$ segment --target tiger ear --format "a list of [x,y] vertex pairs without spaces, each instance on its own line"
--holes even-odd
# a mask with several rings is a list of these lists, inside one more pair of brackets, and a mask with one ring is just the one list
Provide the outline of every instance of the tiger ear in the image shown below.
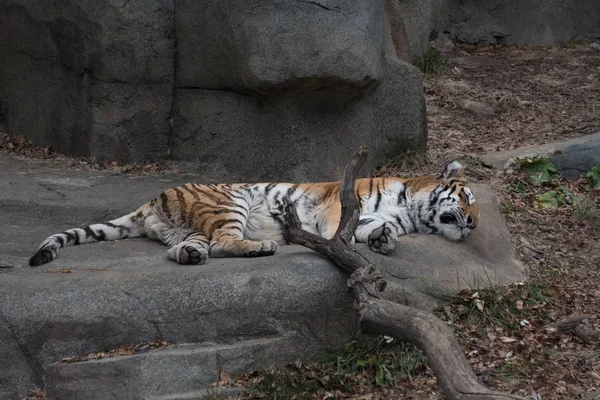
[[453,161],[447,165],[442,173],[441,178],[445,179],[454,178],[463,178],[465,177],[464,168],[458,161]]

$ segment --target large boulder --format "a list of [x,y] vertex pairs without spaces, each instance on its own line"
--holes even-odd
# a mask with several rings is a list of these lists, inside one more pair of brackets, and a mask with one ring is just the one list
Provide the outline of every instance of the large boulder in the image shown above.
[[408,149],[424,149],[426,142],[425,106],[420,71],[398,60],[385,16],[384,2],[313,1],[309,2],[236,1],[224,3],[216,0],[201,2],[185,0],[177,2],[177,65],[172,158],[197,161],[201,170],[231,181],[284,179],[297,181],[307,178],[325,180],[338,178],[348,153],[362,144],[369,144],[371,151],[370,168]]
[[394,19],[405,40],[405,51],[398,55],[405,60],[411,60],[415,57],[421,57],[428,47],[430,40],[447,34],[453,41],[473,44],[506,43],[517,43],[531,45],[553,45],[579,36],[600,35],[600,3],[596,0],[456,0],[388,0],[395,13]]
[[[355,310],[347,290],[346,276],[327,259],[301,246],[282,246],[273,257],[249,258],[212,258],[202,266],[181,266],[167,259],[165,245],[144,238],[64,248],[56,261],[34,269],[26,261],[45,236],[82,224],[114,218],[157,196],[163,190],[189,181],[204,182],[201,176],[167,174],[159,176],[116,174],[106,171],[74,171],[57,164],[14,159],[0,154],[0,225],[10,228],[0,230],[0,317],[0,356],[6,361],[0,381],[0,399],[23,398],[27,392],[45,384],[55,399],[112,399],[116,392],[131,399],[195,391],[217,379],[220,368],[232,374],[309,356],[331,344],[340,343],[358,331]],[[513,259],[510,241],[492,191],[482,184],[473,186],[482,213],[478,227],[467,241],[458,244],[433,235],[405,235],[394,253],[387,256],[378,255],[362,244],[356,245],[359,251],[381,269],[388,284],[386,298],[428,311],[462,288],[486,287],[523,280],[522,266]],[[158,338],[180,346],[150,355],[129,356],[90,363],[62,364],[62,358],[150,342]]]
[[563,149],[550,157],[550,160],[557,166],[559,174],[566,179],[573,180],[580,178],[593,168],[600,165],[600,133],[583,137],[581,142],[565,145]]
[[92,0],[43,3],[32,0],[5,0],[0,6],[0,128],[70,154],[130,162],[166,158],[195,162],[199,169],[212,172],[214,180],[297,179],[337,179],[339,162],[359,144],[371,145],[373,166],[402,151],[426,148],[425,102],[419,70],[397,59],[397,35],[392,35],[384,0],[367,2],[327,1],[274,2],[270,1],[141,1]]
[[70,154],[108,159],[132,160],[162,158],[166,156],[169,134],[169,107],[172,97],[174,62],[173,1],[143,1],[131,2],[86,0],[82,1],[40,2],[33,0],[7,0],[0,3],[0,123],[12,135],[23,135],[42,145],[49,146]]
[[473,1],[453,0],[443,0],[448,6],[448,13],[442,16],[437,28],[438,32],[448,31],[455,40],[466,43],[518,43],[534,45],[551,45],[580,36],[600,34],[600,2],[593,0],[491,0]]

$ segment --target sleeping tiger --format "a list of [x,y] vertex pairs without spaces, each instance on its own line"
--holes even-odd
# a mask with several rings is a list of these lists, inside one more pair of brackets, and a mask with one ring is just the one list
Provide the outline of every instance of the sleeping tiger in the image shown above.
[[[54,261],[61,247],[99,241],[148,236],[169,246],[168,258],[180,264],[204,264],[209,257],[272,256],[283,242],[283,198],[287,195],[293,201],[304,229],[327,238],[333,237],[340,220],[341,208],[339,196],[341,182],[299,184],[275,183],[198,185],[189,184],[166,190],[158,198],[143,205],[134,212],[111,221],[68,230],[50,236],[43,241],[29,262],[32,267]],[[478,224],[479,210],[472,192],[467,185],[463,167],[456,161],[448,164],[440,176],[421,176],[409,179],[391,177],[358,179],[355,183],[355,193],[359,201],[360,215],[354,238],[356,242],[368,243],[371,250],[385,255],[394,249],[399,236],[413,232],[431,234],[440,234],[453,241],[463,241]]]

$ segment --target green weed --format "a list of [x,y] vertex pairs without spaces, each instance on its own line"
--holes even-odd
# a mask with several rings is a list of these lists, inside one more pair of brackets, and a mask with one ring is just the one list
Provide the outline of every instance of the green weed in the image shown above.
[[447,58],[438,50],[430,46],[426,51],[422,57],[415,59],[413,64],[421,70],[425,75],[430,76],[437,75],[443,71],[447,63]]
[[585,45],[591,44],[591,40],[585,38],[579,37],[575,37],[560,43],[561,47],[575,47]]
[[594,167],[585,175],[588,180],[591,187],[591,188],[596,189],[600,189],[600,165],[598,165]]
[[264,394],[266,398],[282,400],[293,399],[299,400],[306,399],[311,399],[326,392],[345,391],[351,391],[354,386],[375,386],[394,387],[399,376],[411,376],[425,367],[426,360],[421,351],[409,344],[398,342],[388,343],[383,337],[354,339],[343,346],[330,349],[323,357],[321,362],[303,364],[299,361],[287,367],[261,372],[261,379],[252,386],[251,390]]
[[522,159],[517,159],[518,162],[522,171],[529,175],[531,182],[536,185],[540,185],[543,183],[551,182],[552,178],[556,173],[557,169],[555,165],[547,159],[542,157],[529,157]]

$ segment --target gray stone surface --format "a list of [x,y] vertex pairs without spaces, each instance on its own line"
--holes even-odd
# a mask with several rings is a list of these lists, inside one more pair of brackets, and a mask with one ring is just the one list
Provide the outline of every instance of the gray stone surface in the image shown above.
[[166,157],[169,131],[168,118],[172,97],[174,58],[173,0],[130,2],[88,0],[84,1],[40,2],[33,0],[7,0],[0,3],[0,124],[13,135],[24,135],[39,144],[52,147],[68,154],[92,156],[102,159],[136,160]]
[[558,168],[558,173],[568,180],[575,180],[583,176],[594,167],[600,165],[600,134],[590,136],[584,143],[571,144],[565,147],[560,153],[553,155],[550,159]]
[[[560,169],[564,169],[567,175],[571,176],[569,169],[577,169],[589,167],[584,171],[586,172],[591,168],[598,164],[600,136],[600,132],[563,141],[538,145],[526,146],[508,151],[492,152],[480,157],[483,161],[497,169],[504,169],[512,166],[517,158],[533,157],[538,156],[551,158],[553,162],[557,162],[561,165],[556,164]],[[566,153],[562,157],[560,153]]]
[[533,45],[553,45],[579,36],[600,35],[600,3],[596,0],[424,0],[396,0],[399,8],[403,30],[409,44],[409,55],[405,59],[410,60],[414,57],[419,57],[426,51],[430,39],[447,32],[454,41],[468,43],[517,43]]
[[66,153],[124,162],[173,158],[194,162],[196,168],[219,180],[292,179],[337,179],[339,158],[347,159],[348,150],[367,143],[372,147],[372,161],[380,163],[407,150],[426,149],[425,103],[420,72],[415,68],[398,60],[383,0],[365,2],[331,1],[209,1],[175,0],[126,2],[111,0],[68,1],[43,4],[33,0],[5,0],[0,6],[0,128]]
[[148,399],[183,398],[182,394],[192,392],[197,400],[207,393],[207,389],[202,393],[199,388],[208,387],[207,382],[219,380],[219,371],[225,371],[233,376],[245,371],[251,371],[264,368],[272,363],[288,361],[299,352],[287,336],[264,339],[257,339],[231,345],[181,345],[176,347],[156,350],[130,356],[121,356],[89,361],[72,363],[54,363],[47,366],[46,373],[49,384],[48,396],[58,399],[87,399],[102,400],[125,399]]
[[29,364],[29,354],[26,349],[21,348],[18,342],[11,331],[11,327],[4,315],[0,313],[0,357],[2,368],[2,372],[0,375],[0,399],[10,399],[22,397],[37,386],[32,365]]
[[348,90],[359,91],[372,85],[380,80],[381,58],[384,42],[384,1],[357,2],[339,1],[310,1],[276,2],[269,0],[261,0],[250,3],[245,0],[228,1],[212,0],[199,2],[194,0],[178,0],[177,5],[176,21],[177,29],[177,86],[182,87],[196,87],[206,89],[227,89],[249,92],[285,94],[296,91],[303,92],[310,90]]
[[226,177],[226,181],[303,180],[331,180],[340,177],[347,160],[360,145],[369,144],[370,156],[365,171],[415,145],[424,149],[426,142],[422,132],[426,129],[425,110],[420,73],[417,69],[395,59],[386,58],[383,62],[381,73],[386,77],[364,100],[343,104],[327,95],[318,100],[313,93],[284,99],[261,99],[232,92],[198,89],[177,89],[174,121],[175,127],[172,156],[177,160],[196,160],[199,169],[213,177]]
[[[162,190],[188,181],[203,182],[202,176],[185,174],[156,176],[117,174],[107,171],[77,171],[65,169],[62,164],[18,159],[0,155],[0,241],[0,264],[14,266],[10,269],[0,269],[0,316],[13,340],[1,341],[3,354],[15,354],[17,362],[5,366],[5,377],[22,376],[21,384],[2,388],[22,397],[25,389],[33,389],[31,375],[39,386],[45,377],[51,387],[69,393],[70,376],[81,376],[84,383],[95,373],[93,369],[76,370],[47,367],[64,357],[111,349],[119,345],[143,343],[160,338],[174,343],[198,346],[222,346],[206,357],[218,357],[219,362],[228,372],[246,369],[262,363],[292,361],[299,356],[307,357],[330,343],[338,343],[357,331],[355,312],[345,287],[345,277],[329,261],[315,253],[297,246],[283,246],[275,256],[249,259],[211,259],[203,266],[181,266],[167,260],[166,247],[144,238],[64,248],[53,263],[37,268],[27,267],[28,258],[45,236],[70,227],[104,220],[120,215],[157,196]],[[509,240],[493,195],[485,186],[475,185],[474,191],[481,208],[480,225],[465,243],[452,243],[440,237],[413,235],[403,237],[398,251],[387,257],[370,252],[363,244],[356,247],[383,270],[389,285],[386,297],[430,310],[446,295],[459,289],[518,281],[524,279],[520,264],[513,259]],[[115,369],[103,369],[97,373],[108,379],[116,375],[129,376],[136,382],[153,376],[135,360],[115,364]],[[282,339],[286,345],[273,346],[277,354],[252,350],[252,343]],[[181,377],[183,384],[165,395],[189,391],[189,382],[198,383],[186,374]],[[178,381],[167,372],[176,366],[164,368],[164,380]],[[215,376],[210,362],[207,374]]]

